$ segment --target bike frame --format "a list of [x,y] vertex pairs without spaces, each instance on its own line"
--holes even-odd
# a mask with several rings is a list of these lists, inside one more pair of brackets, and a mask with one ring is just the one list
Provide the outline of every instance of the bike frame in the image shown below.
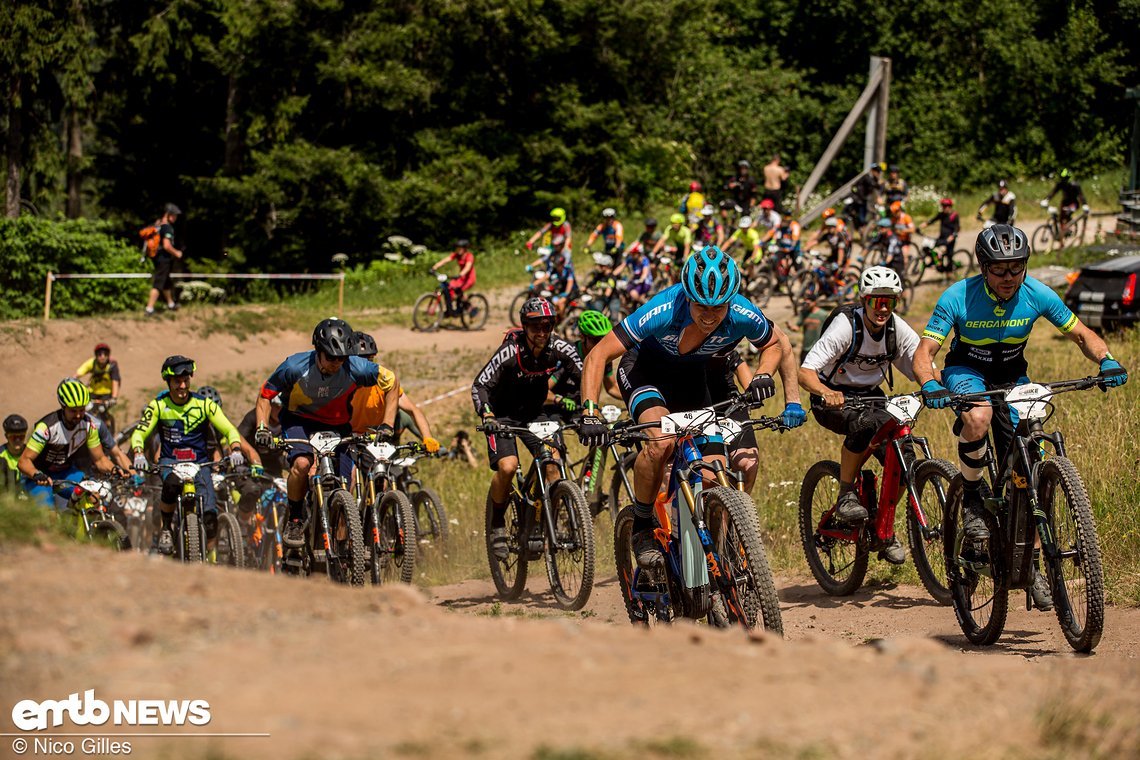
[[[532,510],[530,513],[536,524],[541,523],[547,538],[556,549],[571,550],[575,547],[571,544],[558,544],[553,512],[550,507],[549,488],[545,473],[546,466],[553,464],[558,468],[561,479],[568,479],[566,445],[557,446],[549,438],[539,438],[543,445],[542,454],[533,458],[525,477],[517,470],[512,496],[520,508],[520,514],[525,514],[524,510]],[[577,516],[572,509],[568,514],[575,533],[584,527],[576,524]],[[524,432],[534,434],[526,427],[509,427],[512,432]],[[553,456],[555,450],[562,455],[557,458]],[[523,541],[529,540],[529,536],[522,536]],[[530,525],[529,521],[524,521],[524,525]]]
[[[306,444],[312,448],[315,465],[309,476],[309,490],[306,500],[308,515],[306,528],[307,544],[312,558],[324,557],[326,574],[332,578],[333,560],[340,559],[332,545],[331,536],[332,532],[328,503],[334,493],[339,490],[349,493],[337,470],[337,460],[339,449],[352,439],[344,439],[333,449],[318,452],[309,439],[284,439],[279,439],[280,444]],[[297,567],[296,559],[286,554],[282,564]],[[301,559],[301,567],[310,560],[310,555]],[[330,485],[327,495],[324,485],[327,481]]]

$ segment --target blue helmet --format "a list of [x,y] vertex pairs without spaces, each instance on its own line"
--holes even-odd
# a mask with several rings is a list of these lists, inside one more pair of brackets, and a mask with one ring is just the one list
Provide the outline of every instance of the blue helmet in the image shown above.
[[709,245],[694,254],[685,262],[681,275],[681,280],[685,293],[689,300],[705,306],[719,306],[728,303],[740,288],[740,275],[738,267],[734,260],[715,245]]

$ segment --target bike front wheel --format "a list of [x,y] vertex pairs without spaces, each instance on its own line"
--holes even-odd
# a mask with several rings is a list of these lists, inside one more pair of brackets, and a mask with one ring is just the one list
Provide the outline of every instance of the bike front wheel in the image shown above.
[[930,459],[919,462],[914,468],[914,488],[927,526],[920,525],[916,512],[912,507],[907,514],[908,541],[915,568],[923,585],[934,599],[945,606],[951,604],[951,596],[946,577],[945,552],[943,537],[944,516],[950,485],[957,473],[956,469],[949,461],[942,459]]
[[413,326],[415,330],[423,332],[435,330],[439,326],[444,310],[441,295],[437,292],[430,292],[422,295],[418,298],[413,307]]
[[859,546],[858,542],[821,534],[821,528],[838,528],[830,516],[839,494],[839,464],[833,461],[820,461],[809,469],[802,483],[799,502],[799,517],[801,541],[810,571],[822,589],[831,596],[848,596],[860,587],[865,577],[869,559],[866,549]]
[[446,545],[448,534],[447,514],[440,497],[432,488],[421,488],[411,493],[411,500],[415,517],[416,533],[418,542],[431,544],[441,547]]
[[365,586],[365,580],[367,551],[363,535],[362,521],[358,507],[350,494],[346,490],[338,489],[331,494],[328,503],[329,522],[331,530],[329,554],[335,553],[335,559],[326,553],[326,560],[329,564],[329,570],[334,580],[354,586]]
[[117,551],[125,551],[131,548],[131,542],[125,529],[119,523],[112,519],[94,521],[90,527],[90,538],[93,543],[106,546]]
[[414,509],[407,495],[398,491],[387,491],[380,496],[377,509],[378,517],[381,576],[384,583],[401,582],[409,585],[413,581],[416,552],[417,532]]
[[721,565],[719,579],[714,567],[709,570],[720,587],[729,621],[751,629],[760,624],[766,629],[782,637],[783,628],[777,593],[760,534],[755,505],[750,497],[741,491],[721,486],[703,492],[705,520],[715,551]]
[[489,312],[489,303],[486,297],[480,294],[471,294],[466,297],[466,302],[461,313],[461,321],[466,330],[481,330],[488,320]]
[[221,512],[218,516],[218,531],[216,549],[216,564],[228,566],[240,569],[245,567],[245,553],[240,524],[233,514],[226,512]]
[[745,287],[745,294],[748,299],[759,308],[765,307],[769,302],[773,289],[773,280],[770,272],[762,269],[750,276]]
[[488,494],[485,512],[485,541],[491,576],[499,596],[506,600],[518,599],[525,587],[528,569],[528,548],[525,536],[529,536],[529,521],[526,516],[531,510],[520,513],[514,498],[510,498],[505,509],[505,527],[508,545],[508,552],[506,558],[500,560],[495,555],[492,548],[492,522],[493,510],[492,503]]
[[[1000,563],[999,525],[995,516],[987,509],[978,510],[990,535],[989,540],[971,546],[966,543],[961,524],[963,491],[962,478],[958,474],[952,482],[944,515],[944,531],[946,572],[953,607],[961,629],[969,642],[976,645],[988,645],[994,643],[1003,631],[1008,611],[1008,582]],[[988,486],[982,484],[982,498],[989,496]]]
[[550,488],[549,498],[555,532],[553,536],[547,536],[544,545],[544,553],[550,585],[557,604],[563,609],[574,611],[581,609],[587,602],[592,590],[595,566],[595,549],[593,523],[584,497],[579,486],[570,480],[560,480]]
[[1054,241],[1053,229],[1051,224],[1046,223],[1039,226],[1034,232],[1032,238],[1032,247],[1034,251],[1040,252],[1044,252],[1051,249]]
[[670,623],[679,615],[678,602],[679,596],[666,569],[639,570],[632,548],[632,530],[634,519],[633,506],[629,505],[620,510],[615,520],[614,533],[615,563],[621,595],[631,624],[647,627]]
[[512,300],[510,307],[509,314],[510,324],[514,327],[520,327],[521,325],[519,314],[523,304],[532,294],[532,290],[527,288],[516,294]]
[[193,512],[187,512],[183,526],[182,545],[182,558],[185,563],[203,562],[203,549],[205,538],[199,516]]
[[1039,472],[1039,505],[1048,517],[1052,530],[1056,551],[1055,557],[1045,557],[1045,564],[1059,623],[1067,641],[1075,651],[1091,652],[1100,641],[1104,625],[1104,585],[1098,538],[1088,495],[1078,472],[1070,460],[1064,457],[1053,457],[1044,461]]

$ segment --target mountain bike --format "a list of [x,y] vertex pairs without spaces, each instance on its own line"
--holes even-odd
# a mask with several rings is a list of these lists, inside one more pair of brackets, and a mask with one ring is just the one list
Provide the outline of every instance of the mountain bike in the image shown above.
[[[960,475],[951,485],[944,517],[946,571],[956,616],[966,638],[975,645],[990,645],[1000,637],[1006,622],[1010,589],[1026,589],[1026,607],[1030,610],[1035,567],[1035,544],[1038,538],[1057,618],[1066,640],[1075,651],[1091,652],[1100,640],[1104,625],[1104,583],[1097,532],[1087,492],[1077,469],[1067,457],[1062,433],[1044,433],[1044,425],[1055,412],[1054,397],[1064,392],[1104,386],[1098,377],[1041,384],[1033,383],[953,397],[952,406],[959,411],[991,398],[1001,398],[1018,413],[1019,422],[1003,462],[989,464],[990,484],[983,484],[984,509],[979,511],[990,534],[987,541],[966,541],[960,522],[963,488]],[[1001,404],[995,405],[994,414],[1006,413]]]
[[1062,249],[1081,245],[1084,239],[1089,211],[1085,209],[1069,218],[1067,222],[1062,223],[1060,211],[1056,206],[1050,205],[1047,200],[1042,200],[1039,205],[1046,210],[1047,220],[1034,231],[1032,238],[1032,250],[1040,252]]
[[[616,520],[619,503],[629,503],[634,499],[631,481],[632,456],[636,456],[636,450],[630,454],[623,454],[617,442],[612,440],[605,446],[589,447],[581,459],[570,463],[568,467],[574,480],[583,492],[590,514],[595,518],[606,511]],[[623,412],[618,406],[607,404],[601,408],[600,413],[603,420],[613,428]],[[605,472],[610,458],[614,462],[614,470],[607,490],[605,482]],[[621,499],[624,488],[625,499]]]
[[804,301],[833,301],[837,303],[847,303],[857,300],[860,273],[852,269],[840,269],[837,264],[830,262],[818,251],[811,251],[805,258],[807,267],[795,275],[788,285],[788,291],[793,311],[798,312]]
[[909,280],[915,285],[920,283],[926,271],[931,271],[943,280],[957,281],[973,275],[976,267],[976,261],[972,252],[964,248],[951,251],[951,245],[944,245],[940,249],[935,247],[937,240],[923,236],[921,245],[917,246],[919,254],[908,261],[906,273]]
[[422,332],[433,331],[439,328],[444,318],[458,318],[464,330],[480,330],[485,325],[489,314],[489,303],[486,297],[480,294],[460,291],[454,294],[451,311],[447,310],[445,292],[449,286],[450,277],[442,274],[435,275],[439,284],[437,290],[420,295],[413,307],[413,323],[414,329]]
[[282,540],[282,515],[287,513],[287,483],[285,479],[250,475],[256,480],[266,486],[258,498],[257,506],[246,534],[245,543],[247,561],[251,568],[275,574],[280,572],[284,551]]
[[[895,517],[899,498],[905,494],[907,505],[907,542],[912,561],[924,587],[941,605],[951,603],[943,559],[943,522],[950,485],[958,470],[946,459],[932,458],[927,440],[911,433],[923,403],[916,393],[890,397],[848,398],[843,406],[854,409],[882,408],[890,417],[873,435],[870,446],[883,452],[882,488],[877,490],[875,472],[865,468],[856,484],[858,495],[869,516],[862,525],[840,525],[833,517],[839,490],[840,466],[836,461],[822,460],[809,468],[802,483],[799,500],[799,518],[801,542],[810,571],[822,589],[832,596],[852,595],[863,583],[871,552],[885,549],[895,539]],[[916,461],[913,447],[921,449],[924,459]]]
[[81,481],[61,480],[53,481],[53,490],[62,498],[68,499],[66,517],[74,523],[73,536],[77,541],[88,541],[122,551],[130,550],[131,544],[126,529],[107,513],[107,505],[112,501],[112,487],[108,481],[91,478],[87,478]]
[[363,437],[348,451],[356,466],[354,489],[359,512],[363,520],[363,533],[368,550],[367,563],[372,585],[399,582],[410,584],[414,579],[417,539],[416,515],[408,494],[395,489],[391,471],[399,453],[415,450],[420,444],[406,444],[399,446]]
[[[543,447],[524,475],[520,467],[510,493],[506,514],[508,557],[502,560],[496,558],[491,548],[492,508],[489,493],[486,506],[486,546],[491,575],[499,595],[506,600],[516,600],[525,588],[529,562],[544,558],[549,583],[557,605],[564,610],[579,610],[586,604],[592,591],[595,566],[595,548],[593,524],[581,490],[568,474],[566,446],[556,436],[569,425],[556,420],[534,421],[523,427],[481,424],[477,429],[486,433],[531,433],[542,442]],[[547,482],[545,468],[552,465],[558,468],[560,478],[552,483]]]
[[[517,293],[512,299],[509,311],[510,324],[515,327],[522,327],[519,318],[519,313],[523,304],[528,299],[537,296],[549,297],[549,292],[543,296],[542,291],[549,291],[550,281],[546,268],[538,268],[530,272],[531,282]],[[554,250],[549,246],[541,246],[536,249],[536,254],[546,262]]]
[[228,459],[223,459],[215,462],[203,463],[181,461],[168,465],[153,466],[147,469],[147,473],[155,473],[164,478],[166,467],[181,483],[172,520],[172,530],[176,543],[175,558],[184,563],[207,562],[206,548],[207,538],[204,524],[205,504],[205,496],[199,492],[195,480],[201,470],[228,466]]
[[[694,439],[696,435],[716,436],[722,433],[718,419],[749,403],[732,399],[705,409],[667,414],[660,421],[629,425],[614,435],[622,444],[649,439],[643,431],[658,427],[663,435],[677,436],[667,490],[659,495],[655,505],[658,527],[654,533],[664,557],[663,567],[644,569],[638,566],[632,550],[633,506],[629,504],[619,512],[614,529],[614,551],[620,589],[630,621],[636,625],[669,624],[679,618],[704,619],[718,628],[738,624],[750,630],[758,625],[782,635],[783,629],[777,594],[760,534],[755,503],[729,480],[729,472],[720,461],[706,462]],[[780,418],[759,418],[756,423],[780,428]],[[710,488],[703,480],[707,473],[717,484]]]
[[154,512],[159,499],[160,486],[145,483],[141,476],[133,476],[112,485],[112,500],[120,505],[126,524],[126,531],[132,548],[141,551],[150,544],[154,533]]
[[416,462],[425,457],[438,457],[447,456],[441,451],[431,456],[419,443],[411,443],[405,455],[392,461],[389,470],[393,487],[407,496],[411,503],[413,510],[417,542],[421,545],[429,544],[442,547],[446,545],[448,534],[448,520],[447,513],[440,495],[432,488],[424,485],[420,479],[416,477],[418,473]]
[[236,486],[238,480],[246,480],[249,476],[249,468],[243,467],[236,471],[224,474],[216,472],[211,474],[215,490],[218,512],[218,528],[214,553],[214,560],[216,564],[240,568],[246,567],[249,563],[245,548],[246,541],[238,514],[241,495]]
[[309,445],[314,453],[316,465],[309,477],[309,488],[305,501],[305,545],[299,549],[286,549],[282,561],[283,573],[307,577],[321,567],[331,581],[363,587],[365,581],[366,549],[359,510],[337,469],[340,448],[351,442],[333,431],[317,431],[308,438],[274,438],[273,446],[279,449],[289,445]]

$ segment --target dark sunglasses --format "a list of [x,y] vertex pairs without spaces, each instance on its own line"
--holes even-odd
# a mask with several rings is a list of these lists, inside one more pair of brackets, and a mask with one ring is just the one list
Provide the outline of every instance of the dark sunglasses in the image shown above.
[[1021,265],[1007,265],[1005,268],[989,267],[987,272],[997,278],[1017,277],[1023,274],[1027,267],[1023,264]]

